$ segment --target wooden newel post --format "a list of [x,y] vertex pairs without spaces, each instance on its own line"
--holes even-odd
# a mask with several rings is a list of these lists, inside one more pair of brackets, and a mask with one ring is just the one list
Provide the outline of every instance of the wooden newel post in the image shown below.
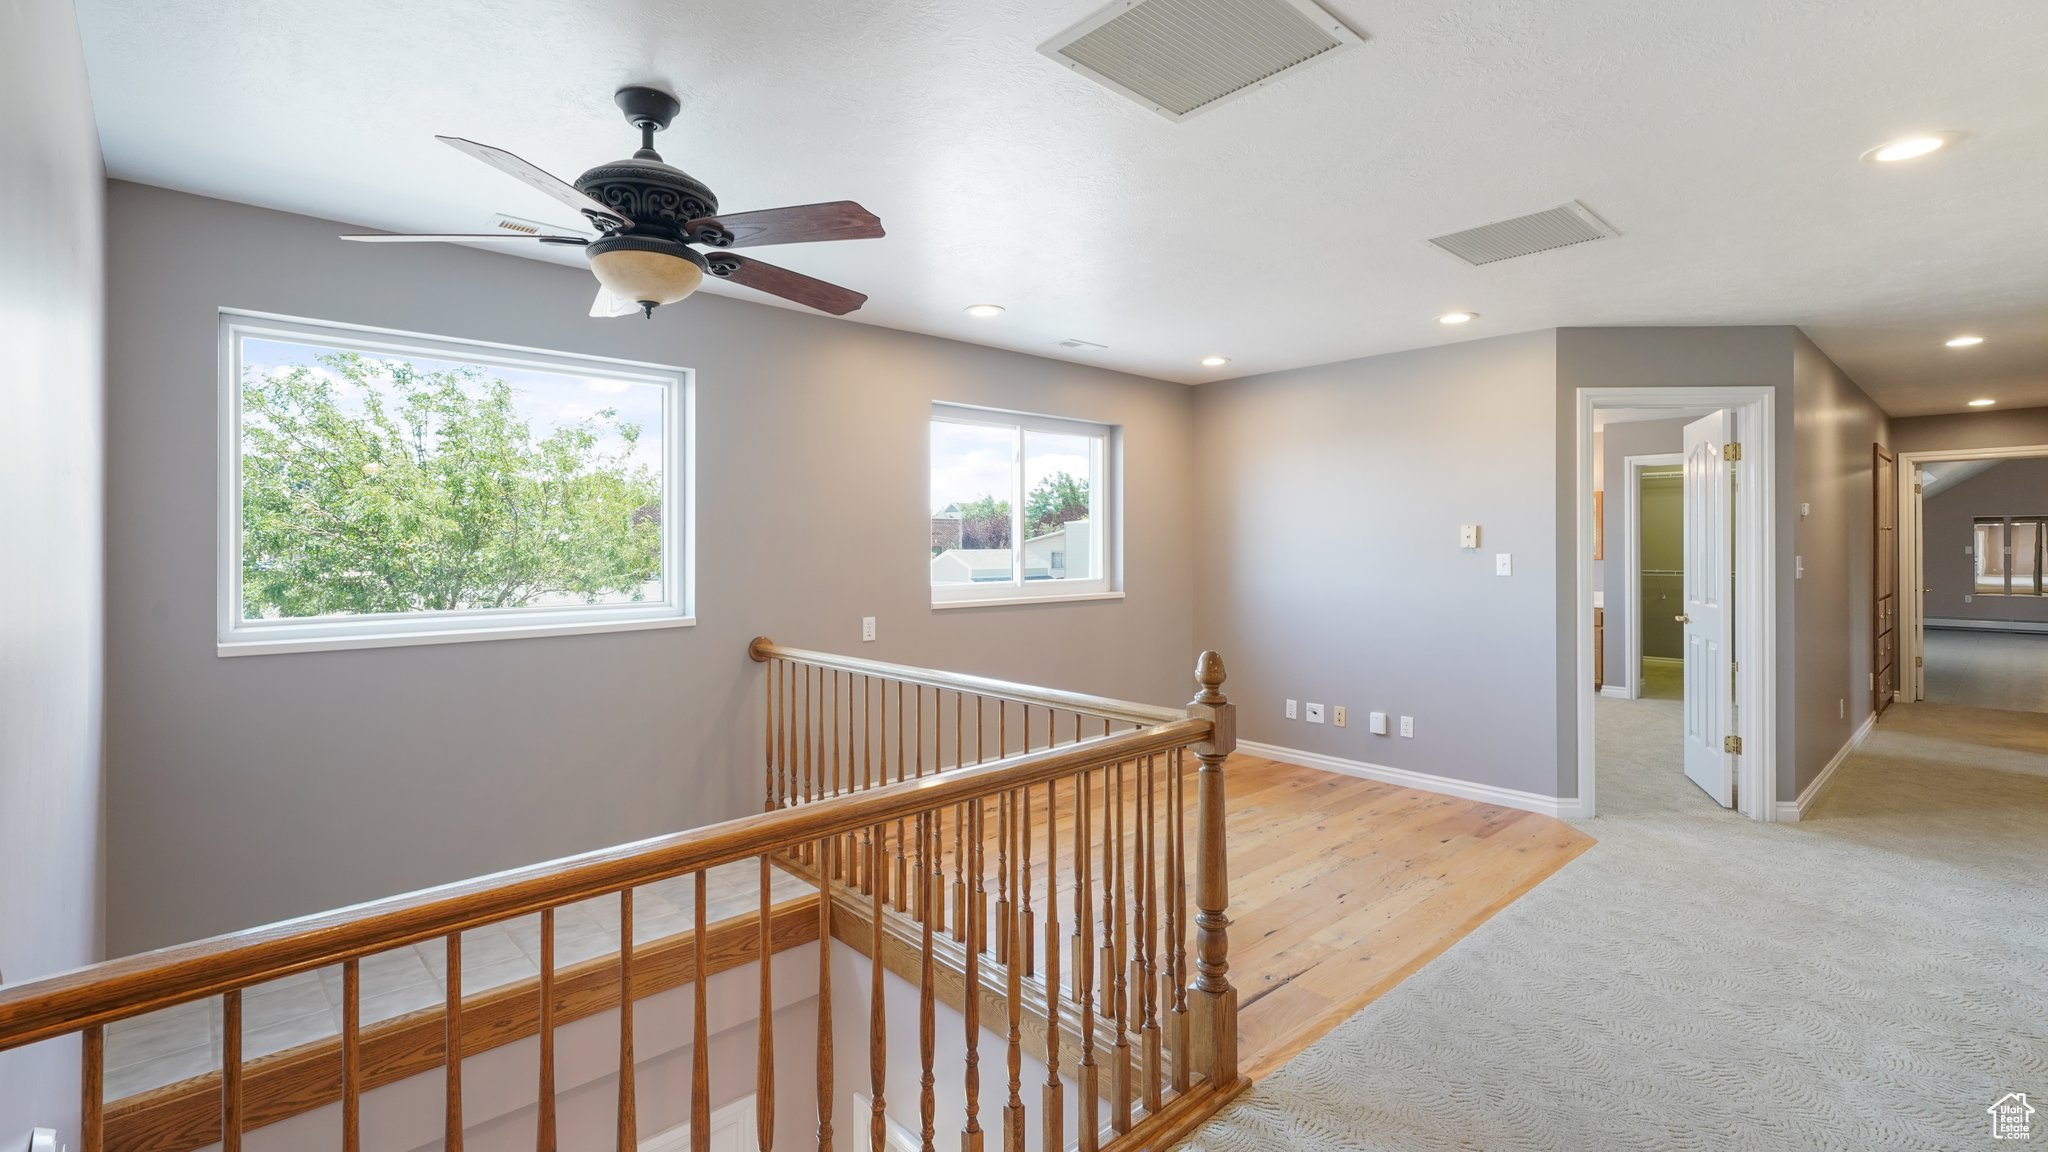
[[1199,762],[1195,914],[1197,971],[1189,988],[1194,1070],[1222,1089],[1238,1079],[1237,1040],[1237,994],[1228,977],[1228,874],[1225,841],[1224,762],[1236,745],[1235,708],[1220,691],[1226,674],[1222,658],[1211,650],[1200,655],[1195,675],[1200,689],[1187,708],[1190,718],[1208,718],[1213,726],[1209,740],[1192,745]]

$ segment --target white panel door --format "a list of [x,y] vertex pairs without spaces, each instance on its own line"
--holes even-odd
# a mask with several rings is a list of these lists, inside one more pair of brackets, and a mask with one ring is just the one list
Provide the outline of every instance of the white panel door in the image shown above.
[[1686,775],[1722,807],[1732,807],[1734,799],[1734,760],[1724,747],[1725,737],[1734,734],[1732,700],[1733,612],[1729,597],[1732,585],[1732,507],[1729,465],[1723,453],[1733,430],[1733,414],[1725,409],[1687,425],[1684,430],[1684,613],[1677,618],[1684,626],[1684,766]]

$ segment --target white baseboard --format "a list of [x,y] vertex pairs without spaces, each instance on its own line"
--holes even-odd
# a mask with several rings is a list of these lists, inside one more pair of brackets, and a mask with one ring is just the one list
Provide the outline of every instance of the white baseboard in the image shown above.
[[1629,687],[1625,685],[1607,684],[1601,688],[1600,695],[1607,698],[1628,699],[1634,698]]
[[1577,819],[1583,814],[1577,797],[1555,797],[1466,781],[1251,741],[1238,741],[1237,750],[1251,755],[1366,779],[1544,814],[1562,819]]
[[1804,813],[1809,812],[1832,781],[1837,770],[1855,750],[1863,744],[1873,730],[1877,720],[1877,714],[1873,712],[1858,727],[1816,778],[1803,790],[1795,801],[1780,801],[1776,802],[1775,819],[1782,822],[1795,822],[1801,819]]
[[2030,621],[2008,621],[1956,618],[1929,618],[1924,621],[1924,627],[1930,629],[1967,630],[2020,633],[2048,633],[2048,622]]

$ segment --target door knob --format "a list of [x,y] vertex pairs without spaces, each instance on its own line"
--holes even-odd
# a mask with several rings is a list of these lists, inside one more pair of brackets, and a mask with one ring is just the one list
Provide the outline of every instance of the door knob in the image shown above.
[[1685,624],[1690,622],[1690,616],[1685,614],[1681,614],[1674,617],[1675,621],[1681,624]]

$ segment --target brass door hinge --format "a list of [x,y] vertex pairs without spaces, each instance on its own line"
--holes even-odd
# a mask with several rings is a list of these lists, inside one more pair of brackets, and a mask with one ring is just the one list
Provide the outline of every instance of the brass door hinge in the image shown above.
[[1724,753],[1739,755],[1742,751],[1742,738],[1738,736],[1727,736],[1724,740]]
[[1923,494],[1924,490],[1923,485],[1919,483],[1915,483],[1913,487],[1914,494]]
[[1742,445],[1738,442],[1732,442],[1724,445],[1724,460],[1733,462],[1742,460]]
[[1920,668],[1924,667],[1924,658],[1922,657],[1916,656],[1915,663],[1915,668]]

